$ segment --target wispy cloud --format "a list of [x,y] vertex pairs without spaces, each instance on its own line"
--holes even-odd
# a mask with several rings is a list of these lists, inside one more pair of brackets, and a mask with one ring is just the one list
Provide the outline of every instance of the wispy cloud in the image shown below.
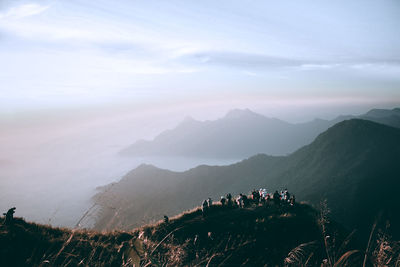
[[263,73],[274,71],[275,72],[307,72],[314,71],[321,72],[344,71],[350,74],[356,71],[360,73],[366,73],[370,75],[393,77],[400,74],[400,61],[392,59],[388,60],[384,58],[367,59],[361,58],[331,60],[323,59],[290,58],[273,56],[255,53],[247,53],[235,51],[196,51],[198,52],[187,53],[181,56],[178,60],[187,64],[200,67],[214,66],[239,70],[244,74],[248,76],[262,76]]
[[187,54],[181,57],[182,60],[193,63],[220,66],[237,68],[250,69],[258,69],[269,68],[284,67],[297,66],[303,64],[303,61],[295,59],[285,58],[254,53],[250,53],[234,51],[204,51],[195,53]]
[[[28,91],[37,96],[42,92],[61,101],[66,91],[88,95],[87,102],[92,101],[92,95],[117,96],[127,98],[122,92],[127,88],[133,93],[144,88],[157,88],[158,92],[166,92],[173,97],[184,92],[190,95],[197,90],[201,94],[208,91],[224,94],[233,89],[247,94],[264,91],[282,96],[308,94],[339,94],[347,95],[350,91],[363,96],[367,90],[371,95],[380,90],[386,90],[389,95],[398,95],[400,65],[398,61],[385,59],[400,58],[400,38],[395,34],[398,27],[397,8],[387,4],[367,8],[362,12],[357,12],[359,7],[349,5],[344,0],[327,4],[312,4],[321,8],[317,11],[305,8],[298,12],[306,4],[283,0],[267,4],[262,1],[251,1],[246,4],[224,0],[218,1],[204,0],[201,4],[194,1],[134,1],[116,0],[112,1],[60,0],[0,0],[0,58],[0,81],[2,85],[2,93],[25,97]],[[381,89],[384,80],[386,89]]]
[[325,63],[319,64],[313,63],[309,63],[307,64],[303,64],[299,66],[301,70],[327,70],[332,69],[336,67],[342,66],[342,64],[338,63],[329,63],[331,64]]
[[50,7],[48,6],[40,5],[38,4],[33,3],[29,4],[24,4],[17,6],[9,8],[6,12],[2,13],[0,13],[0,19],[7,18],[11,18],[18,19],[33,16],[41,13],[45,11]]

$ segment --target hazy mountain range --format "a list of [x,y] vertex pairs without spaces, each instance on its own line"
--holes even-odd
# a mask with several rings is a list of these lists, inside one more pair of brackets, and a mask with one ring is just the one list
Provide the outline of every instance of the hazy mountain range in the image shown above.
[[360,116],[340,116],[333,120],[316,119],[308,122],[295,124],[286,122],[278,119],[266,117],[248,110],[232,110],[223,118],[213,121],[198,121],[188,117],[174,129],[165,131],[160,134],[151,141],[141,140],[121,151],[120,155],[131,156],[175,156],[199,158],[209,158],[242,159],[260,153],[271,155],[286,155],[313,141],[318,135],[333,125],[346,119],[357,118],[369,120],[396,127],[400,127],[400,107],[391,110],[379,109],[374,109]]
[[[199,166],[184,172],[174,172],[157,168],[150,165],[143,165],[125,175],[119,182],[105,187],[94,198],[102,208],[96,227],[100,229],[131,228],[153,220],[159,220],[164,214],[173,215],[200,204],[202,200],[208,197],[218,200],[220,196],[229,192],[236,194],[262,187],[272,191],[286,187],[300,199],[316,204],[322,199],[326,199],[334,217],[349,227],[364,230],[370,227],[376,214],[383,209],[390,218],[393,225],[400,225],[399,214],[400,202],[395,200],[400,183],[400,129],[365,120],[351,119],[336,124],[321,134],[310,144],[305,146],[288,156],[269,156],[260,154],[230,166]],[[378,118],[387,111],[374,110],[368,113],[371,117]],[[254,118],[260,116],[246,111],[247,116]],[[273,120],[278,126],[284,122]],[[233,117],[232,112],[224,121]],[[392,112],[398,112],[397,108]]]

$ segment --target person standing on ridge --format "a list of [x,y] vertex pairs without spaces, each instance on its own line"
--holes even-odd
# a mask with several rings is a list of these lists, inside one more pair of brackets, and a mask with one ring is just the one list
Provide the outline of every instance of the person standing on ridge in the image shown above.
[[202,204],[202,213],[203,217],[205,217],[207,212],[208,206],[208,204],[207,200],[204,200]]
[[227,203],[228,207],[231,207],[233,203],[232,202],[232,197],[231,193],[229,193],[226,195]]
[[225,197],[221,196],[220,201],[222,206],[225,206],[226,201]]
[[212,205],[212,199],[210,198],[208,198],[207,202],[209,209]]
[[13,216],[15,212],[16,207],[12,207],[14,208],[10,208],[7,212],[8,213],[3,213],[4,216],[5,214],[5,220],[4,224],[6,225],[10,225],[12,224],[14,219]]
[[273,195],[273,200],[275,205],[279,205],[280,203],[280,199],[281,197],[278,191],[276,190],[274,194]]

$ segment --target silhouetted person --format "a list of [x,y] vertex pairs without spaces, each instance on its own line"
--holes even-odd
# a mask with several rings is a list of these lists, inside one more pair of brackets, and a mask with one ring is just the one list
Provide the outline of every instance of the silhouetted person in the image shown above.
[[227,202],[227,204],[229,207],[232,206],[233,202],[232,204],[232,196],[229,192],[226,196]]
[[5,214],[5,224],[8,225],[12,224],[13,222],[13,216],[15,212],[16,207],[12,207],[14,208],[10,208],[7,212],[8,213],[3,213],[4,216]]
[[226,198],[222,196],[221,197],[220,201],[222,206],[225,206],[226,202]]
[[285,191],[285,199],[288,203],[289,201],[290,203],[291,197],[290,193],[286,190]]
[[207,203],[208,207],[210,208],[212,205],[212,199],[210,198],[208,198]]
[[243,195],[242,196],[241,192],[237,198],[237,201],[236,201],[239,207],[242,208],[243,206]]
[[202,204],[202,212],[203,216],[205,216],[208,208],[208,204],[207,200],[204,200]]
[[242,197],[243,207],[247,207],[248,205],[248,197],[246,195],[242,195]]
[[260,196],[259,192],[254,189],[252,192],[252,198],[255,204],[257,205],[259,202]]
[[271,194],[268,193],[266,197],[266,204],[269,205],[271,204],[272,199]]
[[265,206],[266,200],[266,198],[265,197],[261,197],[260,199],[260,203],[263,205],[261,206]]
[[279,205],[280,204],[280,200],[281,196],[277,190],[276,190],[274,194],[273,195],[273,200],[275,205]]
[[165,215],[164,216],[164,223],[169,223],[169,217]]
[[296,196],[292,195],[290,201],[290,205],[294,206],[295,204],[295,197]]

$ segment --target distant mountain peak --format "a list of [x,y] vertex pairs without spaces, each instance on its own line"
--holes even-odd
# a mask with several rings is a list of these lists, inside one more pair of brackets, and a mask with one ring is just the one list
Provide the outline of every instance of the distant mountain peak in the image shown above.
[[249,109],[232,109],[225,116],[215,120],[200,121],[188,116],[174,128],[163,132],[150,141],[139,141],[125,149],[121,151],[121,155],[134,156],[179,156],[195,158],[214,158],[237,159],[246,158],[258,153],[265,153],[271,155],[286,155],[295,151],[304,145],[309,144],[320,134],[335,124],[341,121],[354,118],[364,119],[395,127],[400,128],[400,108],[391,110],[373,110],[369,113],[380,113],[376,116],[340,116],[333,120],[326,120],[316,119],[312,121],[301,123],[291,123],[275,118],[268,117],[254,112]]
[[256,116],[258,117],[263,115],[261,115],[256,113],[247,108],[245,109],[234,109],[229,111],[225,116],[225,118],[243,118],[251,116]]
[[193,117],[189,116],[186,116],[183,120],[184,124],[186,122],[192,122],[196,121]]
[[141,170],[139,171],[143,170],[145,171],[147,170],[151,170],[158,169],[157,167],[151,164],[142,163],[142,165],[141,163],[138,167],[137,166],[135,170],[137,171]]
[[188,127],[192,127],[193,125],[201,123],[200,121],[196,120],[192,117],[191,116],[187,116],[180,122],[182,123],[179,123],[178,127],[182,127],[186,128]]

